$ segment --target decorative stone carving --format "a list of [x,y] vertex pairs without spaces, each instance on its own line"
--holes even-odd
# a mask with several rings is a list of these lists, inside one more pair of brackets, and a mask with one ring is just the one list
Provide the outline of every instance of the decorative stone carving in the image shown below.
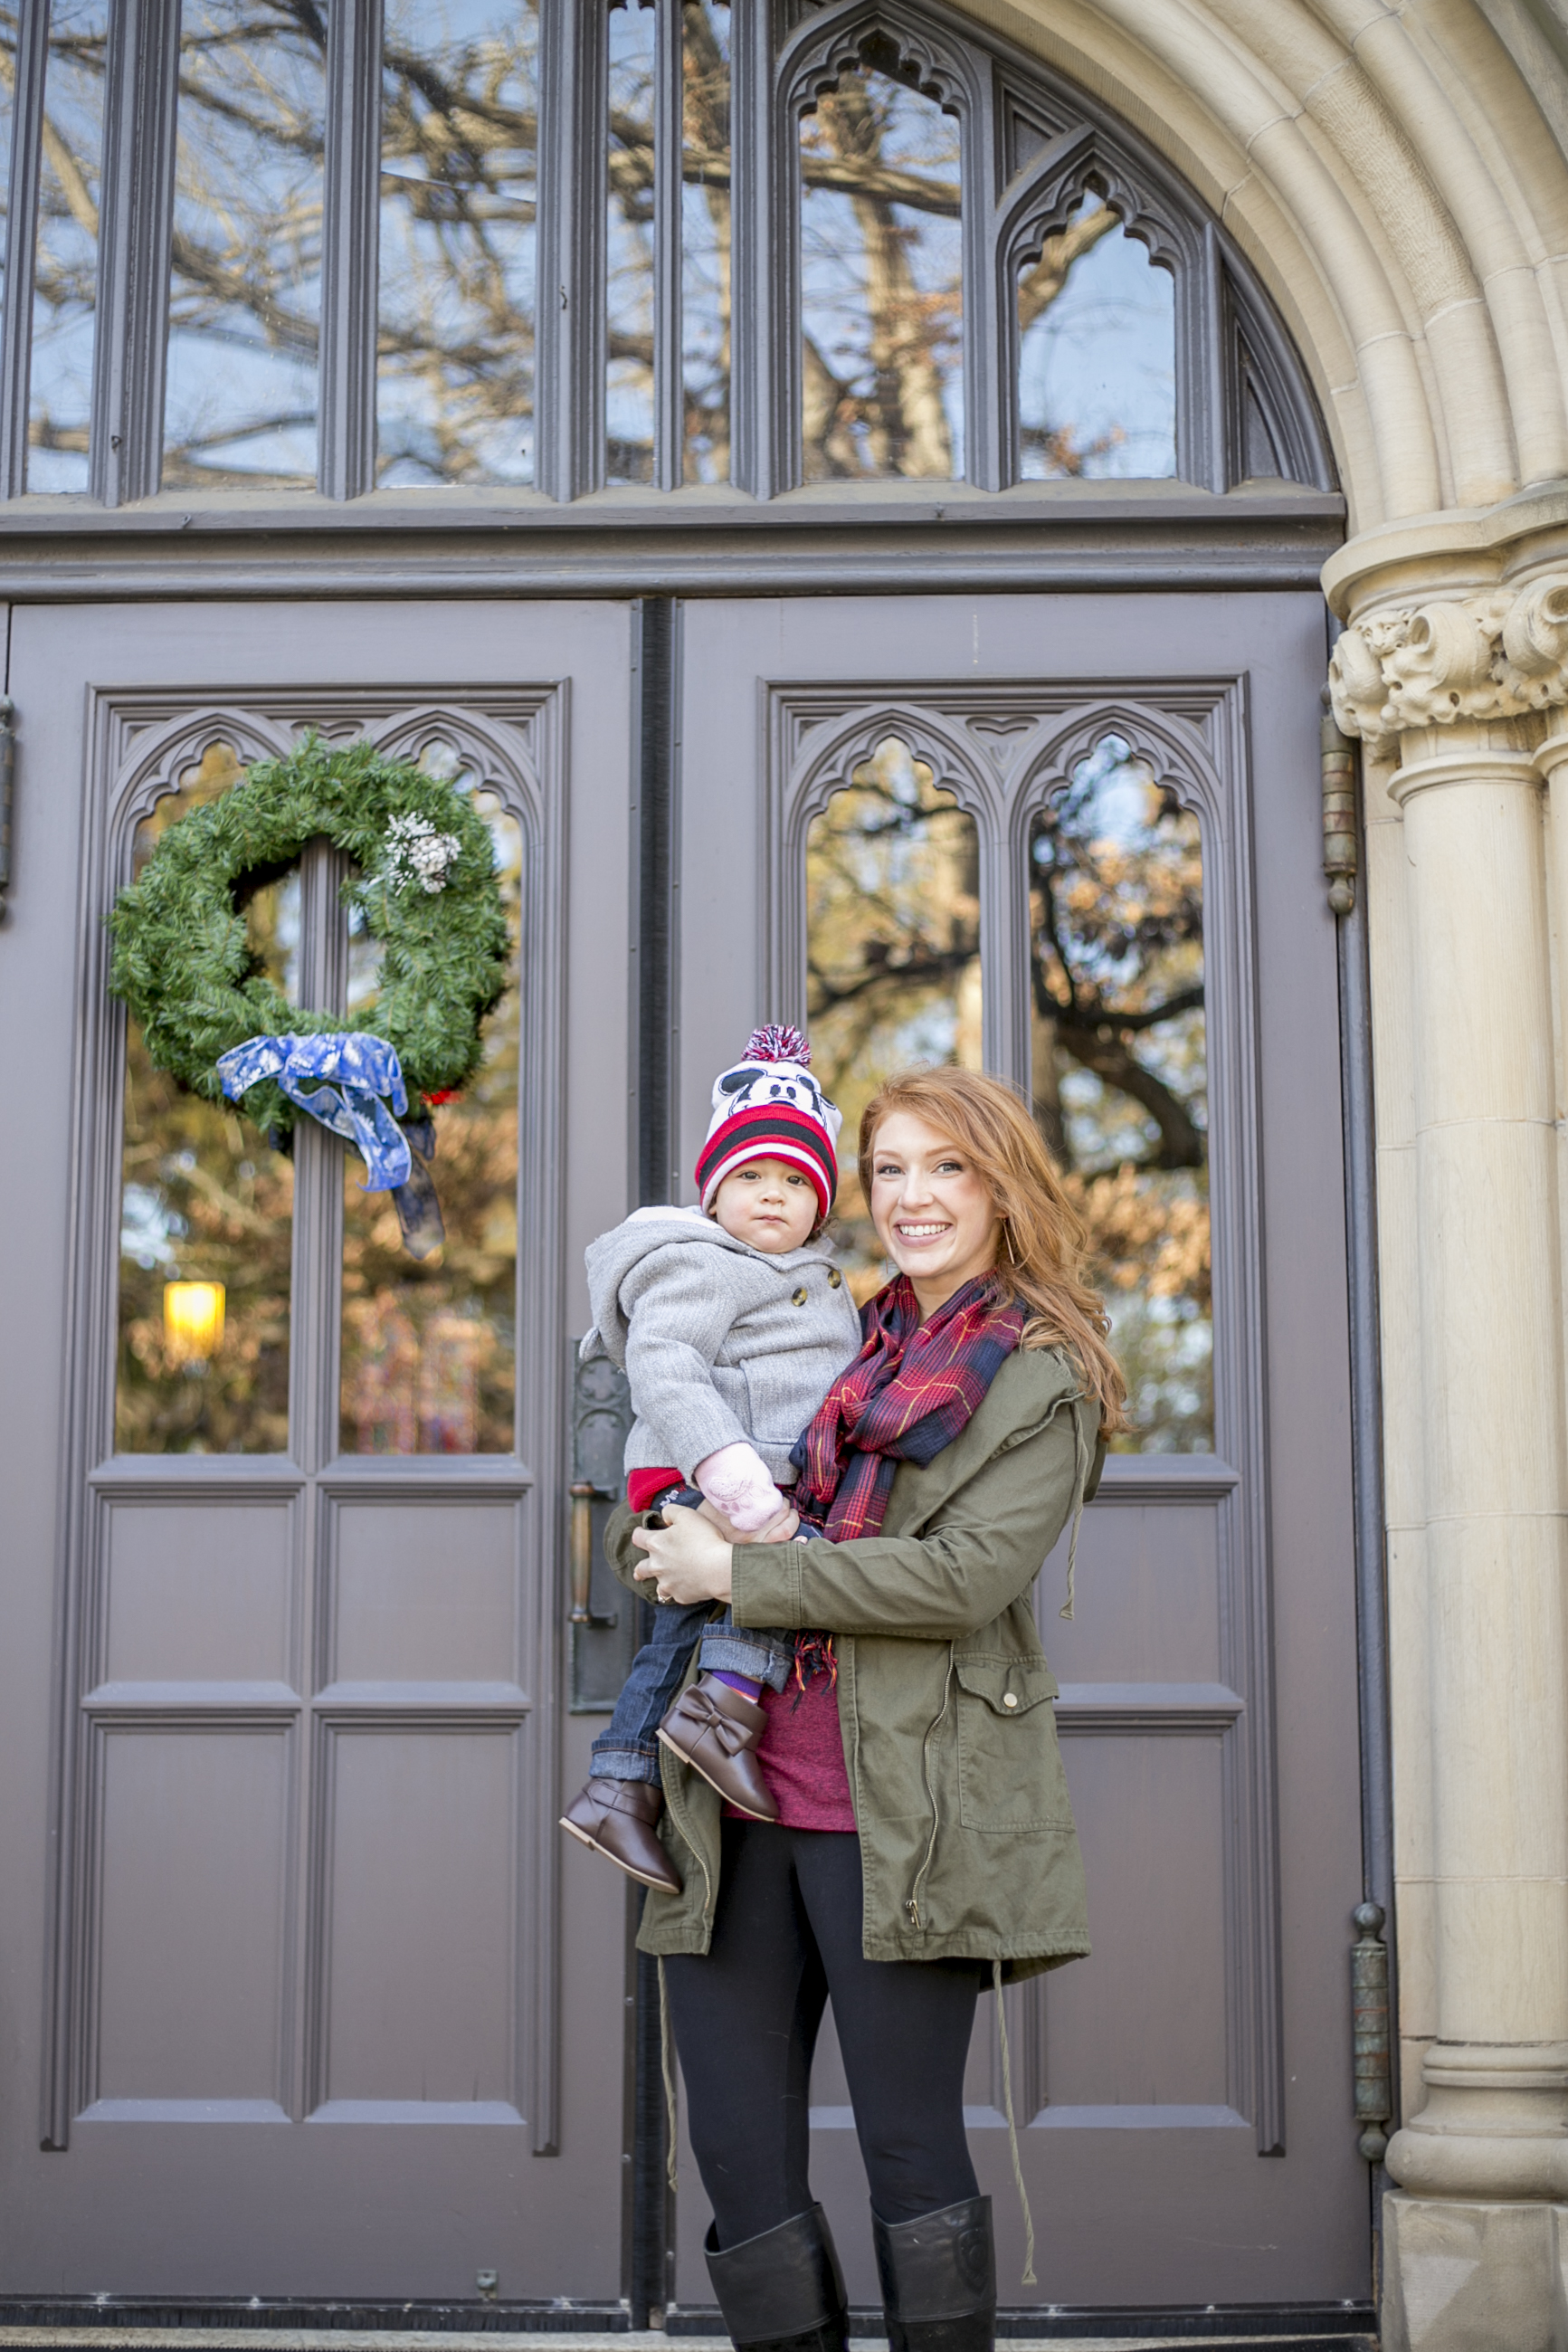
[[1499,720],[1568,703],[1568,578],[1540,578],[1521,590],[1379,613],[1343,631],[1329,665],[1334,715],[1343,732],[1363,737],[1374,750],[1387,751],[1400,732],[1467,719]]

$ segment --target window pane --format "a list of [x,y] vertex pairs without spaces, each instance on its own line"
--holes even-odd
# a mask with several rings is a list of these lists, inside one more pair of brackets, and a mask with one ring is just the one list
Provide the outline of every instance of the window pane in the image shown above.
[[808,1005],[814,1072],[843,1114],[838,1213],[855,1296],[862,1302],[883,1280],[883,1265],[854,1172],[859,1120],[865,1104],[886,1076],[919,1062],[981,1067],[982,1012],[976,820],[935,786],[932,771],[896,739],[887,739],[810,824],[807,846]]
[[534,480],[534,427],[537,109],[537,8],[531,0],[389,0],[384,49],[378,386],[378,479],[386,485],[528,484]]
[[287,0],[183,0],[175,202],[162,482],[171,488],[231,483],[308,488],[315,480],[324,150],[326,9],[299,10]]
[[1167,478],[1176,473],[1175,362],[1175,281],[1169,270],[1152,262],[1145,247],[1124,230],[1116,215],[1093,194],[1085,197],[1062,234],[1046,240],[1040,258],[1023,268],[1019,282],[1020,466],[1022,478]]
[[[287,1450],[293,1166],[233,1108],[185,1093],[151,1064],[137,1024],[127,1022],[115,1446],[127,1453],[279,1453]],[[293,999],[299,919],[298,876],[269,882],[243,906],[256,964]],[[133,864],[139,872],[162,833],[182,814],[239,782],[242,772],[230,748],[217,745],[137,829]]]
[[729,411],[731,267],[730,10],[712,0],[690,0],[682,9],[684,47],[682,341],[685,419],[684,478],[688,482],[726,482],[730,478]]
[[962,313],[959,125],[932,100],[874,71],[845,74],[800,121],[803,436],[805,478],[874,477],[955,478],[963,474]]
[[613,484],[645,483],[653,479],[654,428],[654,151],[653,130],[655,21],[653,8],[634,5],[612,9],[609,18],[609,111],[607,234],[606,478]]
[[[434,1109],[437,1143],[432,1166],[445,1229],[444,1245],[419,1262],[403,1251],[391,1195],[362,1191],[363,1168],[354,1154],[346,1154],[340,1444],[345,1452],[396,1454],[510,1454],[514,1445],[515,1345],[517,1234],[519,995],[516,982],[521,927],[521,830],[495,796],[481,791],[474,803],[490,826],[512,937],[511,986],[486,1024],[484,1065],[456,1098]],[[374,1002],[377,963],[350,940],[350,997],[357,1006]]]
[[1210,1453],[1214,1444],[1200,824],[1115,736],[1107,736],[1032,824],[1030,839],[1033,1095],[1036,1118],[1089,1228],[1096,1283],[1103,1289],[1129,1390],[1133,1433],[1114,1444],[1124,1451]]
[[87,486],[106,49],[109,0],[52,0],[45,99],[46,126],[40,186],[30,384],[28,488],[37,491],[84,490]]

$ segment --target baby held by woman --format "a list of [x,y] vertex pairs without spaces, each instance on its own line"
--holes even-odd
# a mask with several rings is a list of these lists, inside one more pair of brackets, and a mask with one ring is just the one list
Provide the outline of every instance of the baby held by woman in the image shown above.
[[[739,1537],[758,1542],[789,1526],[787,1488],[797,1476],[790,1451],[829,1388],[862,1344],[858,1313],[829,1244],[821,1237],[836,1192],[839,1112],[809,1074],[810,1046],[795,1028],[766,1027],[752,1034],[745,1060],[715,1081],[711,1126],[695,1170],[701,1208],[643,1208],[589,1246],[586,1259],[594,1326],[582,1344],[584,1357],[602,1352],[627,1370],[635,1418],[625,1454],[628,1501],[633,1511],[710,1502]],[[778,1812],[754,1752],[766,1723],[762,1691],[783,1691],[795,1667],[795,1635],[738,1627],[706,1603],[657,1603],[652,1639],[637,1654],[608,1727],[593,1744],[591,1778],[561,1818],[564,1829],[643,1883],[677,1892],[680,1885],[655,1831],[663,1808],[658,1744],[668,1746],[747,1816],[769,1822]],[[698,1643],[700,1676],[676,1698]]]

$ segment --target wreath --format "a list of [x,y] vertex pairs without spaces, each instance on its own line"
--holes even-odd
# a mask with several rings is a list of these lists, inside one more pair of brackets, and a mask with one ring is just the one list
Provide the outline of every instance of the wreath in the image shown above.
[[[372,1070],[375,1094],[405,1092],[416,1120],[430,1099],[461,1087],[481,1061],[480,1023],[506,989],[509,939],[489,830],[472,804],[449,783],[409,761],[382,756],[370,742],[334,747],[311,733],[286,756],[254,765],[241,783],[182,817],[162,835],[140,877],[121,891],[108,919],[112,942],[110,989],[139,1021],[152,1061],[183,1087],[213,1101],[233,1094],[260,1129],[281,1140],[317,1097],[286,1094],[272,1074],[236,1087],[232,1059],[238,1047],[337,1039],[345,1066]],[[246,892],[285,872],[314,836],[326,835],[356,868],[340,893],[384,950],[378,998],[350,1015],[290,1005],[253,953],[242,908]],[[339,1074],[325,1046],[318,1076]],[[231,1055],[228,1086],[217,1065]]]

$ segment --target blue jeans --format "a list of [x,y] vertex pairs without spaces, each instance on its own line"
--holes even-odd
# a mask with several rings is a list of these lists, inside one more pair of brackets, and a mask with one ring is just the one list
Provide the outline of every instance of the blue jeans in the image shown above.
[[637,1654],[606,1730],[592,1743],[591,1777],[660,1782],[657,1727],[680,1690],[694,1649],[700,1642],[703,1670],[736,1672],[781,1692],[786,1686],[795,1661],[794,1636],[789,1633],[735,1628],[729,1611],[714,1620],[711,1603],[655,1603],[653,1635]]

